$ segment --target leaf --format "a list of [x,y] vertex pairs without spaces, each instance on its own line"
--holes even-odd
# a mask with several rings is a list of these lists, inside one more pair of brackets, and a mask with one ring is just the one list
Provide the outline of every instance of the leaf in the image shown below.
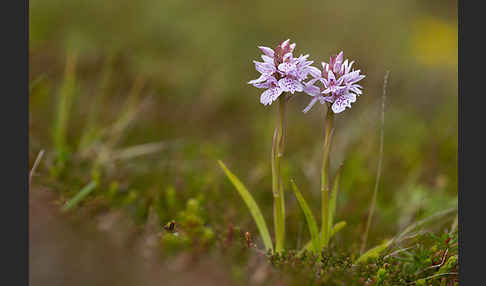
[[388,248],[393,241],[393,239],[389,239],[391,240],[385,240],[385,242],[374,247],[367,251],[356,260],[355,263],[358,263],[365,262],[370,259],[373,258],[377,258],[380,254],[382,252]]
[[81,201],[90,193],[94,190],[97,185],[97,181],[91,181],[91,182],[80,190],[75,196],[65,203],[63,207],[62,208],[62,212],[68,211],[69,210],[74,207]]
[[315,219],[308,205],[305,200],[300,191],[293,180],[291,180],[292,188],[302,210],[305,216],[311,237],[311,241],[312,247],[315,253],[319,253],[320,248],[319,245],[319,236],[318,227]]
[[[77,60],[77,54],[73,53],[68,55],[64,73],[64,78],[59,91],[56,114],[53,130],[53,140],[54,146],[58,153],[62,154],[66,151],[67,145],[67,134],[69,126],[69,120],[74,100],[77,94],[76,68]],[[66,160],[60,157],[61,161]]]
[[[332,229],[330,233],[330,238],[335,234],[342,229],[347,225],[345,221],[341,221],[337,223],[336,223]],[[300,255],[304,250],[310,250],[312,246],[312,241],[308,241],[304,246],[299,252]]]
[[262,214],[257,204],[247,189],[242,183],[225,165],[221,160],[217,160],[221,168],[222,168],[226,175],[235,187],[247,206],[256,224],[261,236],[266,250],[268,251],[270,249],[273,253],[273,247],[271,238],[266,224]]
[[330,238],[334,236],[333,235],[340,231],[342,229],[347,225],[345,221],[341,221],[337,223],[333,226],[333,227],[330,232]]
[[[339,189],[339,185],[342,172],[343,168],[343,165],[341,165],[338,170],[335,176],[331,193],[329,204],[329,209],[328,230],[329,228],[328,233],[331,233],[331,229],[334,223],[334,219],[336,210],[337,197],[337,193]],[[332,236],[333,235],[329,235],[329,240]]]

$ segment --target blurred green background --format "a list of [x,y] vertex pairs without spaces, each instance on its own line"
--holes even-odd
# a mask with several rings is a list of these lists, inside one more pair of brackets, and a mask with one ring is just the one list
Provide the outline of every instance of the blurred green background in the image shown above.
[[[274,47],[287,37],[297,44],[295,55],[309,53],[316,66],[341,50],[367,76],[362,82],[364,93],[352,107],[337,116],[331,167],[334,172],[340,162],[345,162],[336,218],[349,224],[335,239],[340,248],[358,249],[372,195],[378,160],[381,97],[384,73],[390,71],[386,105],[383,174],[368,245],[373,245],[393,235],[415,220],[457,205],[457,1],[358,1],[292,1],[102,0],[30,0],[30,156],[31,165],[40,149],[47,150],[36,183],[59,192],[61,198],[70,197],[95,177],[101,184],[89,197],[85,203],[102,201],[102,210],[124,209],[131,213],[137,222],[143,224],[153,206],[161,224],[174,219],[191,197],[200,203],[205,224],[218,236],[232,223],[256,234],[256,228],[241,199],[218,167],[216,160],[221,159],[247,185],[262,209],[270,226],[272,214],[270,155],[272,136],[276,115],[276,106],[265,107],[258,102],[261,91],[246,83],[258,76],[251,61],[260,57],[259,45]],[[319,173],[323,135],[324,107],[316,106],[307,115],[301,112],[310,99],[306,94],[300,94],[289,104],[286,150],[283,162],[287,194],[288,247],[294,249],[308,238],[302,214],[289,188],[288,180],[294,177],[317,216],[319,209]]]

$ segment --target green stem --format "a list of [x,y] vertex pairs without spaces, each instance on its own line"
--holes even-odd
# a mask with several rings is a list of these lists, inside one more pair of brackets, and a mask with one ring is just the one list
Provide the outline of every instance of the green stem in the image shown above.
[[328,227],[329,213],[329,194],[330,190],[329,175],[329,155],[331,146],[334,114],[329,105],[326,116],[325,129],[325,135],[323,149],[323,157],[321,175],[321,215],[322,219],[321,232],[322,236],[321,241],[321,245],[323,248],[327,248],[329,239]]
[[285,233],[285,204],[283,187],[281,175],[280,159],[283,155],[284,141],[285,130],[284,132],[285,122],[285,104],[286,100],[284,96],[279,97],[278,124],[274,132],[272,150],[272,187],[274,199],[274,220],[276,244],[276,251],[277,253],[282,251],[284,247]]

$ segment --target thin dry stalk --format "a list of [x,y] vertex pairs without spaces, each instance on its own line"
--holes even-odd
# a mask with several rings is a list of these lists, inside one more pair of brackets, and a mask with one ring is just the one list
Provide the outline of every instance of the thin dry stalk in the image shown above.
[[383,155],[384,141],[384,127],[385,109],[386,89],[389,75],[390,71],[387,71],[384,77],[382,100],[381,126],[380,131],[380,140],[379,155],[377,171],[374,189],[373,195],[371,203],[370,209],[367,220],[366,227],[363,237],[360,253],[362,254],[365,251],[368,234],[372,219],[375,210],[378,188],[381,176],[382,168]]
[[40,151],[37,156],[32,168],[29,175],[29,187],[31,184],[32,178],[35,173],[35,172],[37,168],[40,163],[40,159],[41,160],[44,153],[44,150],[40,150]]

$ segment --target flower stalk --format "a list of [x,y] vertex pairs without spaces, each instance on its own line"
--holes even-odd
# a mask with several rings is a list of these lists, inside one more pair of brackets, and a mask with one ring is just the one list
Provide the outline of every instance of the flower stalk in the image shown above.
[[274,217],[275,235],[276,245],[275,249],[277,253],[281,252],[284,248],[285,234],[285,203],[281,172],[280,159],[283,155],[285,128],[285,114],[286,98],[283,96],[279,98],[278,113],[278,124],[274,132],[272,148],[272,188],[274,199]]
[[328,106],[326,116],[324,136],[323,155],[322,165],[321,172],[321,213],[322,222],[321,229],[321,248],[327,248],[329,240],[329,198],[330,188],[329,177],[330,179],[329,170],[329,157],[332,141],[333,129],[334,113],[331,109],[330,103]]

